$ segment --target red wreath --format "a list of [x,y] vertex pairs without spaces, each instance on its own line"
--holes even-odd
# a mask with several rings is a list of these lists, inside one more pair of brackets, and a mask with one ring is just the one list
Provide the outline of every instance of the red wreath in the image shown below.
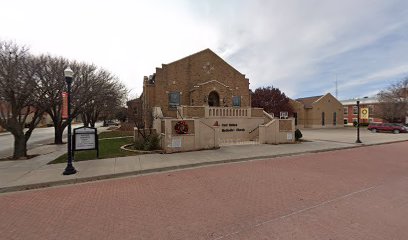
[[187,125],[186,121],[178,121],[175,126],[176,127],[174,127],[177,134],[184,134],[188,133],[188,123]]

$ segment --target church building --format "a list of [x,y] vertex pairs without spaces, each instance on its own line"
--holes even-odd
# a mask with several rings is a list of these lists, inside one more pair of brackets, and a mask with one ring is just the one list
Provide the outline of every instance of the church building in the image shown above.
[[249,86],[249,80],[242,74],[209,49],[206,49],[171,63],[164,64],[148,77],[143,78],[143,93],[139,98],[128,102],[129,113],[136,125],[135,138],[140,137],[142,130],[150,134],[153,132],[159,134],[161,149],[166,153],[189,151],[218,148],[225,145],[236,144],[274,144],[294,142],[294,119],[278,119],[265,112],[262,108],[252,108]]
[[138,120],[143,122],[144,127],[150,128],[153,122],[154,114],[152,109],[156,107],[161,108],[163,117],[171,117],[176,118],[178,106],[199,106],[222,107],[250,107],[251,103],[249,87],[249,80],[242,74],[216,54],[211,49],[206,49],[168,64],[164,64],[151,75],[149,77],[145,76],[143,82],[143,92],[139,99],[134,100],[127,105],[133,104]]

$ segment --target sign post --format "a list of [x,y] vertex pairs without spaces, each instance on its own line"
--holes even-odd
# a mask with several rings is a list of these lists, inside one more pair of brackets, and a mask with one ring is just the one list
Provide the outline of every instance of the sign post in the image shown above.
[[360,139],[360,101],[357,101],[357,108],[358,112],[357,121],[357,138],[356,143],[362,143]]
[[96,128],[88,127],[82,127],[74,129],[73,146],[73,152],[77,151],[90,150],[96,150],[97,152],[97,158],[99,158],[99,143],[98,139],[97,130]]

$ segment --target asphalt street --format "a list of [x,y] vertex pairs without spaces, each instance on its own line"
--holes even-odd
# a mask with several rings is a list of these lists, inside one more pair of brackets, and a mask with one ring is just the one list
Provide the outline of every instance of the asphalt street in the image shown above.
[[[46,144],[48,144],[53,143],[54,139],[54,128],[52,127],[47,127],[43,128],[35,128],[27,144],[28,148],[29,149]],[[13,151],[14,138],[12,134],[6,132],[4,133],[0,133],[0,158],[3,158],[8,157],[12,155]],[[75,124],[74,123],[73,128],[81,126],[81,124]],[[64,137],[66,138],[67,127],[64,132]],[[98,123],[97,126],[101,126],[101,123]]]
[[228,164],[95,182],[0,195],[0,220],[1,238],[6,239],[189,239],[219,240],[224,239],[296,239],[302,240],[321,239],[346,239],[350,240],[387,239],[408,240],[408,223],[406,219],[408,212],[408,160],[406,156],[407,142],[401,142],[342,150]]

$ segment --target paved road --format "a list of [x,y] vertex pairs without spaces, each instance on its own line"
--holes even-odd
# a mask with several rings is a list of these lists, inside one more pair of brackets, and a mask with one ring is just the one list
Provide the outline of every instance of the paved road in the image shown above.
[[[29,149],[46,144],[53,143],[54,139],[54,127],[48,127],[44,128],[35,128],[28,142],[28,149]],[[11,156],[13,152],[14,136],[9,133],[1,133],[0,136],[0,158]],[[81,124],[74,124],[72,128],[81,126]],[[67,127],[64,132],[65,135],[67,131]],[[102,124],[98,123],[97,125],[98,127]]]
[[[316,129],[302,129],[303,137],[305,139],[315,141],[324,141],[344,143],[349,143],[354,144],[357,138],[357,129],[353,127],[346,127],[342,128],[338,128]],[[373,133],[367,130],[367,128],[360,128],[360,139],[363,144],[369,144],[382,143],[392,141],[404,141],[408,140],[408,133],[404,133],[396,134],[384,132],[382,133]]]
[[119,179],[38,190],[0,195],[0,226],[2,239],[208,239],[212,240],[225,239],[333,239],[399,239],[404,240],[408,239],[408,162],[406,155],[407,142],[397,143],[297,156],[245,162]]

